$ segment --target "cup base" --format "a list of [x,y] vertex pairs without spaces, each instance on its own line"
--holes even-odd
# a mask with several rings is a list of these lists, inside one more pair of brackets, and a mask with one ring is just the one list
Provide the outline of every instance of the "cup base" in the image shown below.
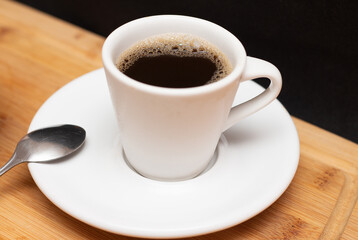
[[157,181],[166,182],[176,182],[190,180],[199,177],[207,172],[214,166],[218,159],[220,157],[223,155],[224,147],[225,146],[227,145],[227,141],[224,135],[223,134],[220,138],[214,153],[206,167],[198,174],[193,177],[192,177],[185,179],[167,179],[157,178],[149,176],[147,176],[137,171],[130,163],[128,159],[122,145],[122,155],[125,162],[130,169],[139,175],[145,178]]

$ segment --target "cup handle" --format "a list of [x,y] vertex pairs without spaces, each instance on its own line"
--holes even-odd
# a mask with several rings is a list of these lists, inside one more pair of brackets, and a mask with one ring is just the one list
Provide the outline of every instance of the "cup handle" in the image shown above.
[[241,78],[241,82],[252,79],[264,77],[269,79],[271,82],[268,88],[263,92],[257,96],[247,101],[232,108],[230,112],[225,126],[224,131],[231,127],[235,124],[240,120],[254,113],[263,108],[275,99],[278,95],[281,89],[282,85],[282,80],[281,75],[278,69],[272,64],[266,61],[257,58],[251,57],[247,57],[246,65]]

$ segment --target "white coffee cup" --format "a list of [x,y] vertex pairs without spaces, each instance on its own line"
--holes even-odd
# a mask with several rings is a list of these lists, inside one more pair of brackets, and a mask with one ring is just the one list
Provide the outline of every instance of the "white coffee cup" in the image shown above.
[[[225,29],[211,22],[193,17],[173,15],[160,15],[137,19],[121,26],[112,32],[105,41],[102,51],[102,58],[114,109],[117,117],[121,139],[125,154],[130,164],[137,172],[146,177],[158,180],[175,181],[190,179],[201,173],[210,162],[222,133],[243,118],[261,109],[275,99],[281,90],[282,82],[280,73],[276,67],[270,63],[256,58],[246,56],[245,49],[237,38]],[[214,83],[197,87],[176,89],[159,87],[145,84],[132,79],[118,70],[116,66],[116,62],[120,54],[135,43],[148,37],[165,33],[188,33],[205,39],[219,48],[229,59],[233,68],[232,72],[224,78]],[[240,82],[261,77],[270,78],[271,84],[264,92],[250,100],[232,108],[231,107]]]

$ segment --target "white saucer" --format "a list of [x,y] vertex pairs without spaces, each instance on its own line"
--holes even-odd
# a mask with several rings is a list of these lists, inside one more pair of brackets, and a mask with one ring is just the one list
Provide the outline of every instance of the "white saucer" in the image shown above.
[[[264,109],[242,121],[224,133],[217,152],[218,158],[213,167],[201,175],[191,180],[176,182],[160,182],[144,178],[131,170],[123,159],[118,132],[103,69],[99,69],[82,76],[63,87],[47,100],[36,114],[28,131],[51,125],[68,123],[83,126],[87,132],[86,142],[81,151],[65,161],[60,161],[49,164],[29,164],[31,175],[40,189],[54,204],[67,213],[88,224],[115,233],[132,236],[154,238],[175,238],[199,235],[224,229],[242,222],[256,215],[272,204],[286,190],[294,175],[298,164],[299,154],[299,144],[297,132],[290,116],[282,105],[276,100]],[[262,91],[262,87],[251,81],[241,83],[235,103],[248,99]]]

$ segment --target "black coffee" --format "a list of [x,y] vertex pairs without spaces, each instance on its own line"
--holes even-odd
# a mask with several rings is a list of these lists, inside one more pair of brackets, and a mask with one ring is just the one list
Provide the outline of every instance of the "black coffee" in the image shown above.
[[200,38],[186,34],[165,34],[151,37],[139,42],[121,54],[117,62],[118,69],[131,78],[146,84],[163,87],[174,88],[184,88],[195,87],[211,83],[219,80],[223,78],[231,72],[231,65],[226,56],[210,43]]

